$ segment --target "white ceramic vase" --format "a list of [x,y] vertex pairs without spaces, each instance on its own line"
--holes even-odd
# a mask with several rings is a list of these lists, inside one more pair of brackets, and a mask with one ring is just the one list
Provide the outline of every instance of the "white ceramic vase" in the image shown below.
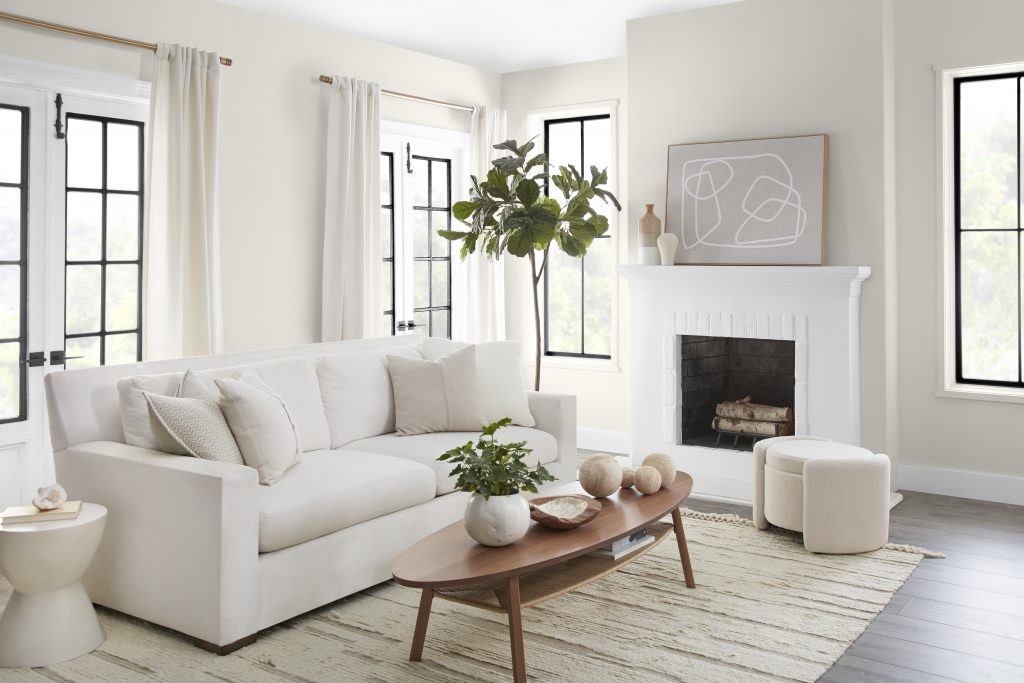
[[675,264],[675,255],[679,241],[677,236],[672,233],[664,233],[657,238],[657,246],[660,252],[662,266],[671,266]]
[[468,534],[479,543],[488,546],[504,546],[516,542],[525,535],[530,525],[530,510],[525,498],[518,494],[485,497],[475,492],[468,501],[464,515],[464,524]]

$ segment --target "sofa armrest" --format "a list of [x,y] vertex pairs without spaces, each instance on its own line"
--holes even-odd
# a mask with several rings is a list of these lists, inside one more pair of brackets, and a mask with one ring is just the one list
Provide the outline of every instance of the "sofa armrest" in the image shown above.
[[555,437],[558,445],[558,461],[560,465],[563,480],[575,481],[577,477],[577,432],[576,397],[572,395],[554,394],[527,391],[530,411],[536,422],[536,428],[549,433]]
[[55,454],[56,475],[71,498],[102,504],[108,509],[106,531],[84,581],[92,601],[184,633],[216,645],[227,645],[257,632],[259,615],[258,532],[257,471],[244,466],[166,454],[115,442],[97,441],[77,445]]

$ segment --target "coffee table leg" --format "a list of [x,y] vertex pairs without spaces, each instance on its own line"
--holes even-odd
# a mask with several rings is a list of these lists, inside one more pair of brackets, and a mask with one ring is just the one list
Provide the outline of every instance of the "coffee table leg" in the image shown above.
[[673,524],[676,536],[685,579],[685,583],[688,588],[694,588],[695,584],[684,530],[680,511],[677,507],[672,513]]
[[433,592],[433,588],[424,588],[422,591],[410,655],[410,661],[421,661],[430,613],[432,604]]
[[513,683],[526,683],[526,668],[521,616],[519,581],[518,576],[512,576],[507,580],[508,594],[508,613],[511,647],[513,674]]

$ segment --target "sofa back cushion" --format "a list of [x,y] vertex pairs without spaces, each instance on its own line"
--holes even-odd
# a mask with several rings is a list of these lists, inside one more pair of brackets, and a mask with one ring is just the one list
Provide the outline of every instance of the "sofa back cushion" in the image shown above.
[[387,355],[422,358],[421,343],[390,348],[321,355],[316,358],[317,373],[331,438],[331,448],[337,448],[353,441],[395,431],[394,397],[387,364]]
[[175,396],[183,375],[179,372],[148,375],[140,375],[124,378],[117,382],[118,399],[125,444],[153,450],[160,450],[160,443],[154,432],[151,413],[145,395],[147,393],[165,396]]

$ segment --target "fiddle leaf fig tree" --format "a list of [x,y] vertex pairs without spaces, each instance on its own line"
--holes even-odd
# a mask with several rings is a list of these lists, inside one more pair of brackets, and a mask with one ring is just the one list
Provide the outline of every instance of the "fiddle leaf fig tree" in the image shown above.
[[[530,155],[535,146],[533,139],[520,146],[516,140],[508,140],[493,147],[508,154],[495,160],[485,179],[471,176],[470,199],[454,203],[453,216],[470,229],[465,231],[447,230],[437,231],[440,236],[454,242],[461,242],[460,256],[464,259],[481,249],[488,258],[497,260],[506,252],[516,257],[529,259],[531,268],[535,330],[535,366],[534,389],[539,391],[541,363],[541,329],[539,291],[552,246],[572,257],[583,257],[595,238],[608,232],[608,219],[593,209],[590,202],[597,198],[621,211],[620,203],[612,193],[602,187],[608,184],[608,172],[591,165],[589,179],[572,165],[552,170],[545,153]],[[543,191],[546,179],[552,187],[554,196],[545,196]]]

